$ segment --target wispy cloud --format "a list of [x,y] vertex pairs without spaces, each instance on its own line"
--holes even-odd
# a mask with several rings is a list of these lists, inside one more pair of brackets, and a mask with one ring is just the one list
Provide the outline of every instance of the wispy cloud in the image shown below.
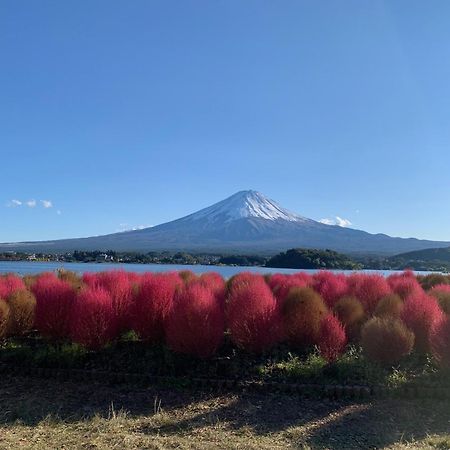
[[58,210],[56,211],[57,215],[61,215],[62,214],[61,210]]
[[[52,208],[54,206],[52,201],[50,200],[40,200],[38,203],[35,199],[31,199],[26,201],[15,199],[11,199],[13,200],[8,201],[5,206],[11,208],[20,207],[25,206],[23,207],[33,208],[37,207],[39,205],[46,209]],[[58,213],[56,214],[60,214],[60,212]]]
[[328,225],[333,225],[343,227],[348,227],[352,225],[352,223],[350,220],[337,216],[333,219],[325,218],[318,221],[321,223]]
[[22,205],[22,201],[16,199],[12,199],[12,200],[7,202],[6,206],[9,207],[15,207],[20,206]]

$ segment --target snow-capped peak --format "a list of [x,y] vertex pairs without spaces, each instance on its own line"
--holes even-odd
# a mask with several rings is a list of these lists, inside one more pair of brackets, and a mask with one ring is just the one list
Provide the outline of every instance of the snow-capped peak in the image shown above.
[[211,206],[201,210],[187,217],[192,220],[207,218],[213,220],[219,219],[225,222],[245,218],[259,218],[273,221],[278,220],[284,220],[292,222],[305,221],[308,220],[283,208],[274,201],[269,199],[259,192],[251,190],[238,192],[230,197]]

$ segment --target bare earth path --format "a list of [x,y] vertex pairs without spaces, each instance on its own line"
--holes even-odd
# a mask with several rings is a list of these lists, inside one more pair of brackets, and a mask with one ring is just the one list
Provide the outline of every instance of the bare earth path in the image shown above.
[[244,393],[239,394],[225,393],[221,394],[153,387],[141,388],[134,386],[110,386],[97,383],[79,383],[7,377],[2,380],[0,390],[0,448],[67,449],[148,449],[171,448],[232,449],[322,448],[337,449],[366,448],[450,448],[450,405],[448,401],[427,401],[385,400],[369,403],[304,400],[288,395]]

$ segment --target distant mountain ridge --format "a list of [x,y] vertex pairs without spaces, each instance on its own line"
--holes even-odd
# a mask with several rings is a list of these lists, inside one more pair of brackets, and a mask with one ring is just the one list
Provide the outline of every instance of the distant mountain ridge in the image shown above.
[[400,254],[394,256],[390,259],[397,259],[412,260],[428,262],[440,262],[450,264],[450,246],[445,248],[433,248],[422,250],[418,250]]
[[393,255],[404,252],[431,248],[450,247],[450,242],[431,241],[390,237],[384,234],[372,234],[359,230],[324,224],[289,211],[260,193],[252,190],[239,192],[226,199],[192,214],[154,227],[93,237],[33,242],[11,243],[0,244],[0,251],[12,251],[57,253],[78,250],[90,251],[97,250],[136,251],[140,252],[155,251],[177,251],[230,253],[243,252],[257,254],[273,254],[293,248],[328,249],[345,253],[367,253],[383,255]]

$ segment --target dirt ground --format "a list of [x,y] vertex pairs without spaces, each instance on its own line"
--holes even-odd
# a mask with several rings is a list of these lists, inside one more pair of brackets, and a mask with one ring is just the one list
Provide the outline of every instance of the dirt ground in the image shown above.
[[448,401],[382,400],[364,403],[352,401],[337,402],[301,399],[293,395],[252,393],[215,393],[154,387],[146,388],[122,385],[114,386],[97,383],[78,383],[16,377],[7,377],[2,380],[0,390],[0,448],[69,449],[158,449],[166,448],[188,449],[269,449],[288,448],[313,449],[390,448],[394,449],[425,448],[450,449],[450,405]]

